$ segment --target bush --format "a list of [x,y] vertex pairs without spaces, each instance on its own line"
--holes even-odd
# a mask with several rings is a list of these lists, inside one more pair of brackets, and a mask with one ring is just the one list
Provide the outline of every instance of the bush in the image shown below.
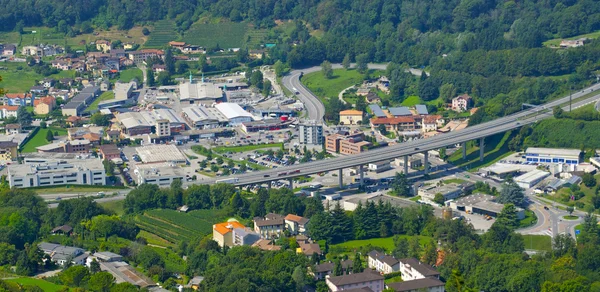
[[143,35],[147,36],[148,34],[149,36],[150,32],[145,26],[142,30]]

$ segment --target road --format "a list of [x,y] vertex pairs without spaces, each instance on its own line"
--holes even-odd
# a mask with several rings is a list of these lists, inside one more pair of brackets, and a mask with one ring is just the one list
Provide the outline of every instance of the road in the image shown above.
[[[350,156],[344,156],[331,159],[261,171],[248,173],[235,176],[239,180],[234,184],[239,186],[260,183],[272,180],[287,179],[302,175],[306,175],[358,166],[379,161],[390,160],[407,155],[419,153],[486,137],[521,127],[522,125],[534,123],[541,119],[552,117],[552,108],[569,102],[568,96],[550,102],[538,107],[523,111],[488,122],[460,130],[442,134],[426,139],[414,140]],[[600,93],[573,103],[573,109],[595,102],[600,97]],[[573,94],[574,100],[590,92],[590,88],[595,90],[600,88],[600,84],[596,84],[584,91]],[[569,106],[562,107],[568,112]]]

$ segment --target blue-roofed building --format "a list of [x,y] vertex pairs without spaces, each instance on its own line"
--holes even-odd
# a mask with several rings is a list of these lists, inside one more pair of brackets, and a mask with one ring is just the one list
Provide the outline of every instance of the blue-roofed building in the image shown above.
[[402,116],[411,116],[412,114],[410,111],[408,107],[392,107],[388,109],[388,110],[391,115],[395,117]]
[[387,117],[383,111],[380,107],[381,106],[374,104],[370,104],[369,107],[374,116],[378,117],[379,118],[383,118]]
[[424,105],[416,105],[415,108],[418,114],[421,115],[427,115],[429,114],[426,106]]

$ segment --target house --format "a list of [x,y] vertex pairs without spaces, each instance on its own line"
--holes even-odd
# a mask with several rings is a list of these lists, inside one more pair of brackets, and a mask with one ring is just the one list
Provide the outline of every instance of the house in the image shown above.
[[287,230],[293,235],[300,234],[305,234],[306,232],[306,227],[309,221],[309,219],[296,215],[292,214],[288,214],[284,219]]
[[390,289],[396,292],[445,292],[445,283],[435,278],[426,278],[422,279],[391,283],[387,284],[388,289]]
[[66,119],[67,124],[71,127],[77,126],[81,124],[83,122],[83,118],[78,116],[71,116]]
[[5,96],[4,100],[4,104],[7,105],[16,106],[14,105],[21,106],[32,105],[34,98],[32,94],[30,93],[6,93]]
[[19,106],[3,105],[1,106],[0,107],[0,118],[3,119],[10,117],[14,117],[17,118],[18,110]]
[[359,124],[362,122],[363,118],[363,113],[362,111],[354,110],[343,110],[345,111],[340,111],[339,115],[340,117],[340,122],[338,122],[342,125],[350,125]]
[[400,268],[401,276],[403,281],[408,281],[420,279],[429,278],[439,279],[440,273],[431,266],[425,263],[421,262],[415,258],[407,258],[399,260],[400,264]]
[[374,250],[368,253],[368,267],[377,271],[383,274],[387,274],[399,271],[400,267],[400,261],[393,257]]
[[158,73],[162,72],[166,70],[166,66],[161,64],[153,64],[152,67],[152,69],[154,73]]
[[111,42],[106,40],[97,40],[95,44],[96,44],[96,49],[105,53],[109,52],[111,49]]
[[320,248],[319,244],[313,242],[309,240],[305,240],[303,241],[298,239],[299,236],[297,236],[297,242],[299,246],[296,251],[298,254],[301,253],[308,257],[311,257],[316,254],[317,256],[321,256],[323,254]]
[[265,54],[266,51],[261,49],[262,50],[251,50],[248,52],[249,56],[249,58],[254,59],[262,59]]
[[16,158],[18,157],[17,148],[18,148],[18,144],[14,142],[10,141],[0,141],[0,160],[3,161],[11,161]]
[[187,45],[185,44],[187,43],[183,42],[172,41],[168,43],[170,47],[180,50],[183,50],[181,49]]
[[99,146],[98,150],[101,155],[103,159],[111,160],[115,158],[120,158],[121,152],[117,147],[116,145],[112,144],[106,144]]
[[177,210],[178,212],[185,213],[189,210],[189,207],[186,205],[184,205],[177,208]]
[[63,225],[61,226],[55,227],[55,228],[51,230],[51,234],[56,235],[56,234],[60,234],[69,235],[73,230],[73,228],[71,226],[67,225]]
[[58,142],[45,145],[37,147],[36,148],[39,153],[80,153],[85,154],[90,152],[91,144],[90,140],[76,140],[74,141]]
[[119,140],[121,132],[117,130],[110,130],[106,131],[106,139],[111,141],[114,142]]
[[97,259],[97,261],[102,262],[115,262],[122,261],[124,257],[118,254],[106,251],[102,251],[104,252],[95,252],[91,257]]
[[190,280],[187,286],[188,287],[194,289],[192,290],[197,290],[200,288],[200,284],[204,279],[204,277],[200,276],[196,276],[191,279]]
[[43,252],[51,257],[51,260],[59,265],[63,266],[69,261],[76,265],[84,265],[86,261],[87,254],[85,254],[83,249],[75,247],[66,246],[50,243],[45,242],[41,242],[38,246]]
[[259,217],[255,217],[253,221],[254,223],[254,232],[258,233],[261,236],[259,237],[268,239],[277,238],[281,236],[284,230],[285,226],[284,217],[278,214],[270,213],[263,218]]
[[253,244],[252,245],[253,247],[257,247],[262,250],[269,251],[277,251],[281,250],[281,246],[277,245],[274,245],[272,240],[266,239],[260,239]]
[[381,98],[374,92],[369,92],[366,96],[366,101],[369,103],[379,103],[381,102]]
[[226,246],[230,247],[244,245],[251,245],[260,239],[260,235],[247,228],[243,225],[235,220],[232,220],[227,222],[219,223],[213,225],[213,239],[222,247]]
[[[324,279],[328,276],[332,275],[335,267],[335,263],[331,262],[327,262],[315,266],[314,269],[310,268],[309,273],[314,276],[315,280],[319,280]],[[340,262],[342,267],[342,273],[345,275],[350,274],[353,264],[353,260],[345,260]]]
[[38,115],[45,115],[49,114],[53,110],[56,105],[56,99],[52,96],[47,96],[34,100],[34,113]]
[[377,273],[372,271],[366,270],[365,272],[359,273],[334,277],[326,276],[326,283],[330,291],[340,291],[361,288],[365,287],[370,289],[375,292],[382,292],[385,288],[384,281],[384,277]]
[[588,39],[586,38],[579,38],[581,39],[571,40],[561,40],[559,47],[562,48],[571,48],[583,46],[585,41]]
[[8,44],[4,46],[2,53],[3,56],[11,56],[15,55],[16,51],[16,46],[11,44]]
[[464,94],[456,97],[452,99],[452,110],[459,112],[462,112],[468,110],[472,105],[472,97],[466,94]]
[[413,117],[395,117],[391,118],[375,118],[371,119],[371,128],[377,129],[380,125],[384,125],[387,131],[414,131],[417,127],[417,123]]
[[45,88],[51,88],[56,82],[56,80],[52,78],[44,78],[41,82],[40,80],[40,85],[41,85]]
[[5,134],[8,135],[18,134],[21,133],[21,125],[19,124],[7,124],[5,127]]

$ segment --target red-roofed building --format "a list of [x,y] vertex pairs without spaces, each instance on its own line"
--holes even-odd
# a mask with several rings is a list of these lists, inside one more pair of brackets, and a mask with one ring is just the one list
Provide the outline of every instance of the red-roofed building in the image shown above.
[[395,117],[391,118],[375,118],[371,119],[371,126],[376,129],[380,125],[384,125],[388,131],[414,131],[417,127],[417,123],[413,117]]
[[1,107],[0,105],[0,118],[2,119],[10,117],[17,117],[17,113],[19,106],[6,105],[2,105]]
[[6,93],[4,99],[4,104],[13,106],[15,105],[19,106],[32,105],[33,101],[33,95],[30,93]]
[[50,113],[54,108],[56,105],[56,99],[51,96],[47,96],[34,100],[34,110],[35,114],[41,115],[45,115]]
[[452,99],[452,110],[459,112],[462,112],[468,110],[468,108],[472,106],[472,99],[468,94],[464,94],[456,97]]

